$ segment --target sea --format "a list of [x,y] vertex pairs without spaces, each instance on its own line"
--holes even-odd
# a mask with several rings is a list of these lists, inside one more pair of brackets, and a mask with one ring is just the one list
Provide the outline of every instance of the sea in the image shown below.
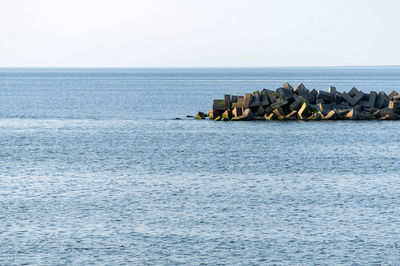
[[400,265],[400,121],[278,121],[220,122],[187,118],[199,111],[209,112],[213,99],[221,99],[225,94],[240,95],[265,88],[274,90],[287,81],[294,87],[301,82],[309,89],[326,90],[332,85],[342,92],[355,87],[365,92],[400,90],[400,67],[313,67],[124,69],[120,68],[76,69],[0,68],[0,265],[327,265]]

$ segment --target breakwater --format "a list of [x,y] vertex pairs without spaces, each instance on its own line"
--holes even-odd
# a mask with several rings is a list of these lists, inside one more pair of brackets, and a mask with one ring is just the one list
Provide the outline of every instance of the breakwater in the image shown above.
[[349,92],[339,92],[334,86],[330,86],[327,91],[311,89],[307,89],[305,85],[301,83],[294,88],[289,83],[285,83],[275,90],[264,89],[260,91],[255,91],[242,96],[225,94],[223,99],[214,99],[212,108],[208,113],[200,112],[195,116],[195,119],[204,119],[208,117],[210,120],[223,121],[277,120],[370,120],[374,119],[389,120],[400,120],[400,95],[394,90],[388,95],[384,92],[371,91],[367,93],[353,87]]

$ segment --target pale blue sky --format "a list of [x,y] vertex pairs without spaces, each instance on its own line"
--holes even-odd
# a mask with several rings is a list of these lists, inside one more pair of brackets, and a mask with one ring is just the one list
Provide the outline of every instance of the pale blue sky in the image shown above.
[[308,0],[303,1],[285,0],[248,0],[244,1],[226,0],[147,0],[139,1],[125,0],[0,0],[0,67],[219,67],[276,66],[400,65],[400,21],[398,15],[400,11],[400,1],[392,0],[330,0],[326,1]]

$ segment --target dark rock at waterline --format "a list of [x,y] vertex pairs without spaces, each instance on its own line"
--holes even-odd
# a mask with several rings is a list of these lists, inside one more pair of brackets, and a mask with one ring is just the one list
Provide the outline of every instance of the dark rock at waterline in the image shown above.
[[201,112],[198,112],[198,113],[195,117],[194,119],[205,119],[206,116],[205,113]]

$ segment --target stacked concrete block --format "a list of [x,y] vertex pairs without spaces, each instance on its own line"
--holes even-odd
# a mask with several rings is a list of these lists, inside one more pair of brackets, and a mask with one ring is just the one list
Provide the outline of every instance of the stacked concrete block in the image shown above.
[[339,92],[334,86],[330,86],[328,91],[307,89],[302,82],[294,88],[289,83],[285,83],[275,90],[267,89],[244,94],[243,96],[226,94],[222,100],[213,100],[213,106],[208,115],[200,112],[196,115],[196,119],[205,119],[207,116],[210,120],[223,121],[276,120],[368,120],[372,119],[391,120],[395,120],[400,119],[400,96],[396,91],[392,91],[389,95],[383,92],[370,91],[369,93],[365,93],[354,87],[347,92]]

